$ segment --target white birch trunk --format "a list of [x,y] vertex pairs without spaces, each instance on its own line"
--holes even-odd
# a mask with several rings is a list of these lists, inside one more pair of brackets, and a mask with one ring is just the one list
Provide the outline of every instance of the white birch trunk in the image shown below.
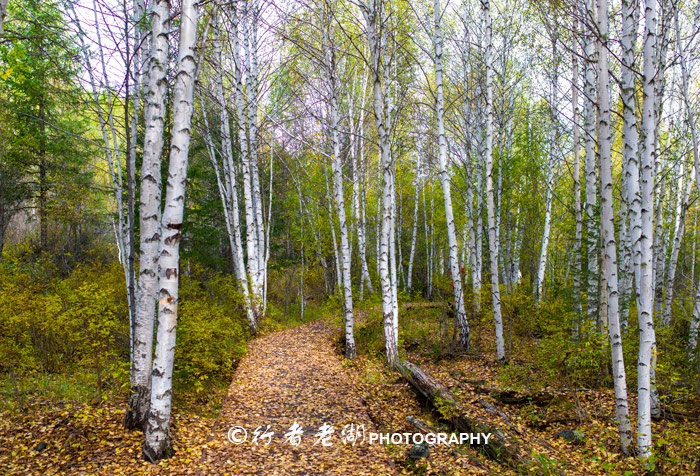
[[[689,76],[686,58],[685,50],[680,43],[680,31],[677,17],[678,13],[676,10],[676,27],[678,39],[678,52],[681,66],[682,94],[687,124],[691,134],[693,153],[693,166],[695,178],[695,184],[700,195],[700,155],[699,150],[700,144],[698,139],[694,113],[689,92]],[[693,357],[697,348],[698,330],[700,327],[700,282],[697,287],[692,316],[690,324],[688,345],[690,357]],[[695,248],[696,239],[694,242],[692,259],[693,263],[693,271],[691,274],[691,280],[694,280]],[[697,211],[695,217],[695,224],[697,225]],[[693,227],[697,233],[697,226]]]
[[[639,166],[637,120],[635,93],[635,64],[634,60],[639,13],[639,2],[635,0],[623,0],[622,4],[623,12],[623,30],[621,39],[622,53],[622,66],[620,90],[623,112],[623,130],[622,134],[623,152],[623,158],[627,203],[629,220],[627,232],[628,250],[631,245],[631,260],[635,286],[635,295],[638,303],[640,292],[640,269],[641,208],[640,173]],[[630,302],[625,302],[628,309]]]
[[468,351],[470,340],[470,336],[464,301],[462,279],[458,256],[458,250],[451,192],[451,186],[447,168],[447,146],[445,133],[444,116],[443,51],[443,44],[442,33],[440,24],[442,15],[439,0],[434,0],[434,27],[433,38],[436,93],[436,112],[438,123],[438,158],[445,210],[447,228],[450,266],[454,291],[455,311],[459,333],[459,347]]
[[215,42],[215,51],[219,67],[215,73],[216,77],[216,97],[219,104],[220,133],[222,145],[223,159],[223,167],[227,192],[222,198],[229,225],[229,234],[235,270],[244,301],[244,306],[249,326],[253,332],[257,332],[258,328],[256,318],[250,298],[248,279],[244,262],[243,251],[240,228],[237,180],[229,120],[228,107],[224,91],[220,45],[218,38],[219,25],[217,23]]
[[353,326],[353,308],[351,270],[351,258],[349,248],[349,237],[345,209],[341,152],[340,123],[338,112],[336,64],[334,44],[331,30],[332,26],[328,23],[324,28],[324,52],[329,88],[330,97],[329,106],[331,118],[331,133],[333,148],[333,154],[331,163],[336,211],[338,217],[340,233],[340,258],[342,267],[337,271],[342,272],[342,278],[344,301],[345,331],[345,357],[349,359],[355,358],[356,354]]
[[[357,143],[357,159],[356,168],[360,174],[357,179],[358,185],[359,203],[358,244],[361,266],[362,278],[370,293],[374,293],[374,288],[370,276],[368,268],[366,252],[367,245],[366,218],[365,208],[366,202],[365,190],[363,176],[364,178],[364,126],[365,120],[366,90],[367,82],[363,78],[362,97],[359,118],[359,131]],[[359,299],[362,300],[362,294]]]
[[170,423],[172,395],[172,377],[175,349],[179,284],[179,249],[183,220],[188,159],[191,134],[191,122],[193,110],[193,94],[196,68],[195,51],[199,3],[193,0],[183,0],[180,25],[180,42],[178,54],[178,66],[173,97],[174,106],[170,158],[161,236],[159,310],[157,340],[152,376],[151,403],[143,452],[145,459],[152,461],[168,457],[172,454]]
[[613,202],[612,161],[612,139],[609,82],[609,57],[607,47],[608,37],[608,0],[598,0],[598,84],[598,119],[600,162],[600,175],[602,239],[604,246],[605,279],[607,291],[607,315],[615,397],[615,410],[622,452],[627,455],[632,441],[632,433],[629,415],[625,369],[619,317],[618,271]]
[[578,98],[579,76],[579,62],[578,57],[574,54],[572,58],[573,66],[572,80],[573,154],[574,163],[573,166],[574,197],[575,231],[573,257],[574,261],[573,280],[573,297],[575,317],[574,330],[573,332],[574,336],[578,336],[582,310],[581,299],[581,270],[582,259],[581,255],[582,245],[582,229],[583,225],[582,218],[581,193],[580,141],[579,118],[579,102]]
[[[258,248],[259,242],[256,213],[254,203],[255,199],[251,174],[251,166],[252,158],[246,131],[249,119],[245,113],[246,103],[243,82],[243,61],[240,57],[240,48],[238,34],[238,26],[241,21],[245,24],[246,18],[240,18],[235,5],[231,6],[231,29],[230,34],[233,41],[233,52],[234,74],[236,85],[235,93],[238,131],[238,143],[240,152],[243,181],[243,187],[248,275],[251,281],[251,296],[257,321],[258,317],[258,308],[262,302],[262,284],[260,280],[260,256],[263,252]],[[252,84],[246,84],[246,88],[250,89]],[[248,75],[249,83],[252,79]]]
[[556,49],[556,43],[557,39],[553,37],[552,40],[553,76],[551,82],[549,151],[546,173],[546,189],[544,219],[545,217],[539,260],[538,269],[533,291],[535,304],[539,303],[543,296],[544,292],[545,276],[551,229],[555,163],[555,157],[557,138],[556,109],[557,99],[557,95],[556,91],[558,78],[558,61]]
[[259,176],[258,157],[257,119],[258,105],[258,69],[257,56],[258,52],[257,35],[257,25],[259,9],[257,0],[248,0],[243,3],[244,16],[242,23],[243,42],[247,68],[245,69],[246,79],[248,122],[250,179],[252,188],[252,197],[254,228],[248,230],[255,235],[257,254],[257,274],[250,276],[255,294],[262,298],[265,272],[265,230],[263,218],[263,202]]
[[686,177],[684,169],[684,164],[681,164],[677,195],[676,219],[674,225],[674,236],[671,253],[669,260],[666,282],[666,293],[663,308],[662,326],[669,326],[671,323],[671,319],[674,291],[675,276],[683,237],[685,232],[685,219],[693,184],[693,176]]
[[653,309],[654,291],[652,279],[654,228],[654,194],[655,138],[656,48],[657,0],[645,0],[645,22],[643,56],[644,60],[643,71],[642,135],[643,139],[640,159],[641,173],[641,219],[640,250],[639,284],[638,315],[640,334],[640,340],[638,360],[638,421],[637,440],[639,456],[645,464],[652,455],[651,418],[651,373],[652,355],[655,339],[653,321]]
[[[159,0],[151,8],[151,47],[148,69],[148,83],[145,101],[145,131],[141,183],[141,204],[140,208],[141,226],[140,267],[133,332],[133,355],[131,372],[129,405],[124,420],[125,427],[131,429],[139,428],[145,430],[150,398],[151,368],[153,340],[153,327],[155,320],[155,296],[158,283],[158,256],[160,233],[160,158],[163,142],[163,127],[165,111],[165,94],[167,87],[165,80],[167,65],[170,4],[167,0]],[[115,158],[112,157],[112,149],[107,131],[107,122],[103,116],[93,70],[86,56],[90,81],[105,144],[111,180],[119,211],[119,226],[115,226],[118,247],[121,253],[128,253],[128,247],[122,225],[121,200],[122,192],[119,178],[115,177],[115,168],[121,170],[116,143],[116,131],[112,131]],[[81,43],[86,52],[84,33],[71,3],[71,9],[80,34]],[[128,291],[129,276],[125,267]],[[106,67],[103,63],[103,74]]]
[[408,266],[406,290],[411,293],[412,287],[413,264],[415,255],[418,227],[419,205],[419,199],[422,187],[422,162],[421,160],[422,148],[419,144],[416,154],[416,160],[414,186],[415,190],[414,203],[414,217],[412,231],[412,235]]
[[[587,233],[586,232],[588,270],[587,277],[587,318],[590,323],[595,323],[599,313],[598,278],[598,241],[599,229],[597,223],[597,181],[595,147],[595,98],[596,94],[595,83],[596,54],[594,41],[590,36],[590,32],[586,32],[585,53],[586,63],[584,78],[584,92],[585,96],[584,117],[585,152],[585,162],[584,167],[586,196],[585,208]],[[586,17],[596,20],[596,13],[593,0],[586,0]]]
[[380,244],[378,257],[382,295],[382,306],[387,359],[390,366],[396,366],[398,362],[398,337],[395,331],[395,323],[399,316],[395,314],[393,285],[390,272],[390,244],[393,225],[393,190],[392,163],[387,116],[384,97],[385,91],[382,82],[382,58],[384,54],[384,44],[381,37],[381,28],[383,24],[383,14],[381,0],[367,0],[362,2],[361,6],[366,23],[366,29],[370,55],[370,65],[373,96],[373,105],[378,138],[381,163],[382,185],[381,222]]
[[490,259],[491,290],[496,341],[497,360],[505,361],[505,347],[504,343],[499,282],[499,262],[498,231],[496,223],[494,207],[493,172],[493,92],[492,79],[493,71],[492,48],[492,30],[489,0],[481,0],[483,17],[485,28],[485,41],[486,49],[485,53],[486,75],[485,81],[486,93],[486,125],[485,138],[486,142],[485,155],[485,166],[487,205],[487,213]]
[[330,189],[330,183],[328,175],[328,167],[325,155],[324,156],[324,175],[326,188],[327,206],[327,211],[329,226],[331,232],[333,252],[334,256],[336,273],[335,272],[336,282],[336,289],[342,292],[343,286],[343,281],[342,266],[339,252],[338,250],[337,239],[333,217],[333,200]]

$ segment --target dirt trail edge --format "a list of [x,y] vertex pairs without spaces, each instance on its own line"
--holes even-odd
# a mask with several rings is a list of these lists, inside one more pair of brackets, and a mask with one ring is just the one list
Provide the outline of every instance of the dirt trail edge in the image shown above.
[[[384,447],[376,442],[369,444],[369,434],[378,431],[373,424],[355,388],[332,347],[333,329],[328,320],[320,320],[261,337],[249,343],[247,356],[241,361],[202,459],[203,463],[218,474],[258,474],[300,475],[314,474],[391,475],[397,474]],[[345,425],[364,425],[365,441],[356,441],[354,445],[347,440],[351,427]],[[286,436],[295,423],[304,429],[299,443],[295,447]],[[317,436],[324,423],[335,430],[326,441],[331,446],[324,446]],[[242,440],[244,433],[234,427],[245,429],[246,441],[236,445],[229,440]],[[270,437],[262,437],[268,425],[274,434]],[[259,426],[257,444],[252,441]]]

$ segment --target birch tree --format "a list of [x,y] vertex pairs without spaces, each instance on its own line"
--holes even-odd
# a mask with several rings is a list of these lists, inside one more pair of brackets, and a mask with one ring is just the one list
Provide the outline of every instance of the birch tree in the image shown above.
[[245,78],[247,98],[248,125],[249,157],[248,164],[252,189],[253,227],[248,229],[256,243],[257,254],[252,256],[257,259],[257,274],[251,277],[257,299],[261,301],[266,273],[265,253],[265,237],[263,217],[263,205],[259,174],[258,157],[258,128],[257,124],[259,83],[257,26],[260,13],[259,0],[247,0],[242,2],[242,23],[243,43],[246,64],[245,71]]
[[[640,288],[640,277],[638,273],[640,269],[641,205],[638,144],[637,117],[635,95],[635,64],[634,60],[639,12],[639,2],[635,0],[623,0],[622,5],[623,26],[621,39],[622,53],[621,59],[622,65],[620,90],[623,112],[623,132],[622,130],[624,184],[626,188],[628,222],[627,239],[632,256],[631,260],[635,278],[635,295],[639,298]],[[623,305],[628,305],[624,293],[621,297]],[[621,315],[624,320],[625,310],[621,308]],[[622,292],[626,291],[623,287]]]
[[394,220],[393,209],[393,163],[389,135],[388,113],[385,100],[384,61],[386,54],[386,44],[382,37],[386,34],[382,0],[364,0],[360,4],[366,25],[366,32],[370,54],[370,70],[372,87],[373,105],[381,162],[382,187],[380,244],[378,257],[382,295],[382,307],[387,359],[390,366],[396,366],[398,362],[398,336],[396,330],[398,318],[394,304],[394,284],[390,270],[390,243]]
[[551,230],[553,193],[556,163],[557,121],[556,114],[558,70],[558,61],[556,47],[556,43],[558,40],[558,35],[555,31],[550,31],[552,50],[552,56],[553,66],[551,82],[550,99],[550,119],[549,142],[549,150],[546,168],[546,194],[545,198],[544,223],[539,259],[533,292],[536,303],[540,301],[544,292],[545,275]]
[[145,127],[140,192],[140,240],[139,273],[136,314],[134,325],[134,357],[132,368],[131,396],[124,424],[128,428],[141,428],[145,430],[150,400],[153,338],[156,308],[156,295],[158,284],[161,226],[161,159],[165,118],[165,104],[167,89],[168,56],[169,52],[170,4],[169,0],[156,0],[151,7],[151,39],[144,113]]
[[170,431],[170,423],[172,396],[172,381],[178,308],[179,280],[179,256],[185,198],[185,190],[193,108],[193,97],[196,68],[195,51],[199,3],[195,0],[183,0],[181,13],[179,46],[173,100],[174,105],[173,122],[164,210],[161,223],[159,271],[159,307],[157,341],[152,375],[151,404],[143,450],[144,457],[151,462],[170,456],[173,452]]
[[[585,42],[584,53],[586,61],[584,75],[584,92],[585,98],[584,115],[585,157],[584,169],[586,194],[585,210],[586,214],[587,268],[587,319],[594,323],[599,311],[598,290],[598,237],[597,210],[597,181],[595,147],[595,110],[596,54],[595,43],[590,32],[585,32]],[[596,10],[594,6],[594,0],[586,0],[585,7],[585,16],[588,27],[596,22]]]
[[574,309],[576,322],[574,328],[574,336],[578,335],[578,328],[580,321],[582,309],[581,304],[581,285],[582,263],[581,251],[582,247],[582,229],[581,182],[580,138],[579,121],[579,101],[578,97],[579,79],[579,60],[575,53],[572,57],[573,68],[572,75],[572,115],[573,119],[572,123],[573,131],[573,182],[575,225],[574,248],[573,294],[574,302]]
[[656,55],[657,0],[645,0],[645,15],[642,80],[643,84],[642,119],[641,130],[642,138],[640,159],[641,173],[641,232],[639,242],[640,252],[639,269],[636,273],[639,279],[638,315],[640,334],[640,340],[638,360],[638,418],[637,441],[639,457],[647,463],[652,454],[651,433],[651,377],[652,351],[655,340],[653,320],[653,309],[654,291],[652,279],[654,230],[653,226],[654,200],[655,133]]
[[600,163],[601,219],[605,259],[605,277],[607,292],[607,314],[614,387],[615,393],[615,408],[621,447],[623,454],[629,454],[629,448],[632,441],[632,434],[628,408],[626,378],[619,318],[618,269],[613,204],[612,165],[612,138],[609,83],[608,22],[608,0],[598,0],[598,34],[597,38],[598,60],[598,79],[597,83],[598,97],[598,120]]
[[[687,126],[690,132],[693,157],[693,165],[695,182],[699,195],[700,193],[700,155],[699,150],[700,144],[698,137],[694,112],[691,101],[689,90],[689,85],[690,77],[687,62],[686,51],[680,41],[680,31],[678,19],[678,13],[676,10],[675,15],[675,19],[677,34],[677,44],[679,60],[681,68],[681,81],[683,102]],[[700,283],[696,288],[696,292],[690,325],[688,346],[690,355],[693,356],[697,348],[698,331],[700,327]],[[695,256],[694,252],[692,257],[694,265]]]
[[[463,349],[468,349],[470,340],[469,329],[464,302],[462,279],[458,256],[458,249],[452,200],[450,179],[447,168],[447,145],[445,133],[444,87],[443,80],[443,42],[441,26],[442,13],[439,0],[434,0],[434,27],[432,36],[433,48],[433,59],[435,71],[436,97],[436,109],[438,132],[438,158],[446,218],[449,252],[449,257],[455,303],[455,312],[459,334],[459,346]],[[504,357],[499,354],[499,359]],[[497,258],[497,254],[492,255]]]
[[679,11],[675,8],[674,15],[674,21],[676,33],[676,47],[681,69],[681,86],[684,105],[685,109],[686,125],[690,131],[693,156],[693,163],[696,174],[684,174],[684,166],[682,162],[678,185],[677,198],[678,202],[677,206],[676,219],[674,226],[674,238],[669,263],[666,294],[663,310],[663,326],[671,325],[671,316],[674,292],[675,277],[682,240],[685,230],[685,219],[694,180],[697,176],[698,152],[698,146],[693,115],[693,111],[688,98],[687,87],[688,77],[685,56],[681,41],[681,32],[679,20]]
[[411,237],[411,243],[408,266],[407,277],[406,290],[410,292],[412,289],[412,279],[418,229],[419,207],[419,200],[423,185],[422,159],[422,142],[420,138],[418,139],[417,150],[415,156],[415,168],[414,187],[415,191],[414,202],[414,215]]
[[335,44],[333,38],[333,29],[329,11],[328,13],[328,21],[323,24],[323,44],[326,72],[328,82],[331,138],[333,150],[331,165],[333,178],[333,188],[337,215],[339,223],[340,239],[340,259],[342,268],[338,268],[338,273],[342,273],[342,280],[344,300],[345,332],[345,357],[351,359],[356,357],[353,327],[353,309],[351,267],[351,258],[349,248],[348,226],[346,219],[341,153],[340,122],[338,107],[338,93]]
[[[234,157],[227,101],[223,83],[223,69],[220,34],[221,20],[217,14],[214,32],[215,62],[218,67],[214,73],[215,79],[215,94],[216,102],[219,108],[219,119],[222,161],[221,166],[222,174],[219,173],[219,167],[214,150],[204,107],[203,112],[205,119],[205,132],[208,142],[210,159],[214,168],[224,211],[225,221],[230,244],[234,268],[243,297],[243,302],[249,326],[253,332],[257,332],[258,327],[253,306],[250,299],[249,279],[244,262],[240,225],[240,218],[239,195],[237,179],[237,170],[234,164]],[[219,176],[223,174],[223,182]]]
[[493,70],[492,49],[493,51],[491,17],[489,0],[481,0],[483,19],[485,29],[484,33],[485,37],[486,95],[486,123],[485,138],[486,142],[485,165],[487,207],[491,284],[491,290],[496,341],[497,360],[501,361],[505,360],[505,347],[504,343],[499,282],[499,251],[497,235],[498,231],[495,216],[493,173],[493,90],[492,80]]

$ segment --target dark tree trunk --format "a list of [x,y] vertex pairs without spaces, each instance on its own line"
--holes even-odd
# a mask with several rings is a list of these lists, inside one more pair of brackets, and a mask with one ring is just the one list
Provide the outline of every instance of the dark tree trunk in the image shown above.
[[39,100],[39,120],[40,134],[39,138],[40,142],[39,151],[39,210],[40,232],[40,248],[46,251],[48,240],[48,226],[46,212],[47,190],[47,177],[45,123],[45,107],[43,94]]

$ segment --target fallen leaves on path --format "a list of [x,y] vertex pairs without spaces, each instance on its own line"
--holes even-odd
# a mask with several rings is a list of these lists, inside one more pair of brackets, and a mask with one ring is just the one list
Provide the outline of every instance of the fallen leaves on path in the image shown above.
[[[368,435],[377,431],[348,374],[333,351],[332,342],[335,333],[328,320],[321,320],[258,338],[249,344],[247,355],[240,364],[201,462],[217,474],[263,474],[267,475],[322,474],[383,475],[397,473],[384,447],[377,443],[369,444]],[[363,428],[366,441],[356,441],[354,445],[348,439],[349,429]],[[286,439],[285,434],[300,427],[303,431],[298,446]],[[325,447],[319,437],[323,430],[328,436]],[[229,436],[235,440],[243,439],[244,433],[245,429],[245,441],[237,445],[229,441]]]

